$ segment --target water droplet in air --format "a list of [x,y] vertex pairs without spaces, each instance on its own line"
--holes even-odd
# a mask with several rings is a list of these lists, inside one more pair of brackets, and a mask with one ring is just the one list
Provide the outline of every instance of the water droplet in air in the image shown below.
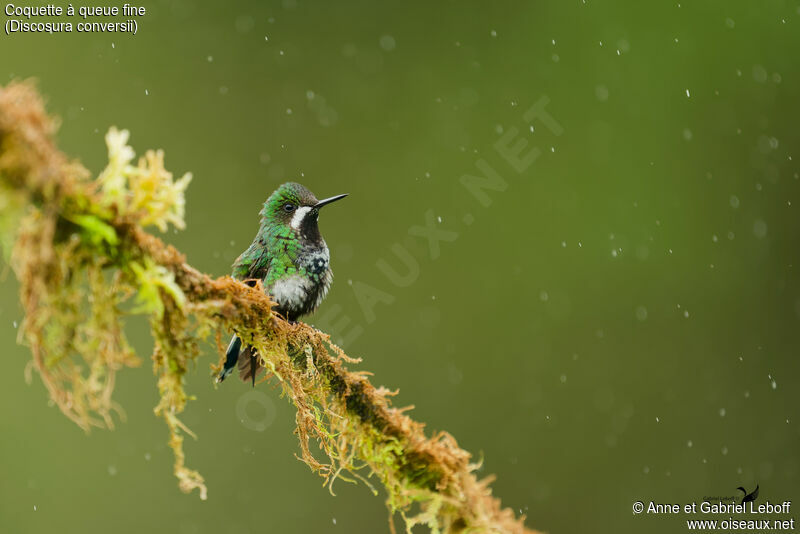
[[762,219],[758,219],[754,222],[753,229],[753,233],[758,239],[762,239],[766,236],[767,232],[767,225]]
[[396,48],[396,42],[393,36],[389,35],[384,35],[380,37],[379,43],[382,49],[387,52],[392,51]]

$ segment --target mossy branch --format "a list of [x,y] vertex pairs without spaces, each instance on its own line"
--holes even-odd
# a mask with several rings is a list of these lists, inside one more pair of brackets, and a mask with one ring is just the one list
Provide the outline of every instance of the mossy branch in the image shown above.
[[[163,152],[149,152],[134,166],[127,132],[111,129],[106,137],[110,163],[95,181],[79,163],[69,160],[53,143],[56,121],[47,115],[32,83],[12,83],[0,89],[0,228],[7,257],[20,283],[20,297],[26,315],[20,331],[32,352],[32,365],[61,411],[87,431],[92,427],[113,427],[113,413],[123,414],[112,398],[116,372],[140,363],[125,339],[123,324],[126,314],[141,313],[148,315],[155,342],[152,358],[161,399],[154,411],[166,421],[175,458],[175,473],[184,492],[198,489],[202,498],[207,498],[203,476],[185,466],[181,440],[189,431],[178,418],[189,399],[184,390],[184,375],[198,356],[199,341],[216,332],[233,331],[257,349],[270,377],[295,405],[301,459],[322,476],[331,490],[336,479],[377,477],[387,490],[389,511],[403,515],[407,531],[420,523],[434,532],[532,533],[490,493],[491,476],[479,481],[469,456],[446,431],[428,438],[421,425],[390,404],[391,391],[373,386],[363,372],[349,371],[344,364],[353,362],[326,335],[303,323],[290,324],[271,312],[272,302],[260,286],[252,288],[229,277],[212,278],[187,265],[182,254],[142,228],[149,225],[162,229],[183,226],[183,193],[191,176],[176,180],[163,168]],[[312,454],[311,443],[316,443],[325,457],[323,461]]]

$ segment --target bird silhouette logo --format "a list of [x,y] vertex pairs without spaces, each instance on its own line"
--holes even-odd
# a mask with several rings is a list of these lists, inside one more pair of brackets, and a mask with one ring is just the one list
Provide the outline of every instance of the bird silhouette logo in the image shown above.
[[753,502],[758,496],[759,492],[759,488],[758,483],[756,487],[750,494],[744,487],[738,487],[737,489],[741,491],[744,495],[742,498],[741,504],[748,502]]

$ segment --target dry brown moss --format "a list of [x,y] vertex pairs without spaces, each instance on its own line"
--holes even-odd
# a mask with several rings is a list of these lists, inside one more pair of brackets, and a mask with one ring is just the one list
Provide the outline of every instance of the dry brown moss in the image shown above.
[[[182,223],[182,194],[188,178],[176,181],[163,168],[163,154],[150,155],[136,168],[130,166],[126,132],[109,132],[110,165],[98,181],[89,180],[87,171],[58,152],[51,139],[55,129],[32,85],[15,83],[0,90],[0,203],[5,202],[0,224],[15,242],[11,262],[21,286],[21,301],[27,317],[21,329],[33,355],[33,364],[58,407],[83,428],[113,426],[113,413],[118,410],[112,399],[116,371],[139,363],[124,338],[124,310],[148,314],[155,342],[152,358],[161,399],[154,411],[167,422],[181,490],[207,492],[201,475],[185,466],[181,440],[188,431],[178,419],[188,400],[183,385],[185,373],[198,356],[198,343],[211,332],[234,329],[245,342],[256,347],[270,376],[295,406],[301,459],[324,478],[331,492],[336,480],[377,478],[386,488],[390,512],[402,514],[408,531],[415,525],[424,525],[434,532],[532,532],[491,494],[489,479],[478,480],[469,454],[445,431],[428,438],[422,425],[391,405],[392,391],[374,388],[364,373],[348,371],[345,364],[354,363],[324,334],[305,324],[290,324],[271,314],[271,302],[260,286],[251,288],[228,277],[213,279],[187,265],[182,254],[141,228],[148,223],[162,228]],[[138,194],[155,183],[171,189],[167,195]],[[314,443],[324,453],[320,459],[312,453]]]

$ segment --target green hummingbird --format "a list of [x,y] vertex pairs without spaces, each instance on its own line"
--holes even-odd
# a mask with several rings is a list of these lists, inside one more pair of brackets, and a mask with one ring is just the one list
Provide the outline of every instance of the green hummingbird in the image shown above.
[[[318,229],[318,216],[323,206],[344,198],[346,194],[337,195],[320,201],[305,187],[297,183],[288,182],[283,184],[268,197],[260,213],[261,217],[259,230],[251,245],[237,258],[232,267],[232,277],[255,285],[255,280],[261,280],[267,293],[272,296],[277,305],[273,310],[290,321],[296,321],[299,317],[313,312],[326,296],[332,281],[329,250]],[[259,359],[252,347],[242,348],[241,338],[234,334],[227,349],[225,364],[217,379],[221,383],[238,364],[240,377],[243,381],[251,380],[254,385],[257,374],[260,370]]]

